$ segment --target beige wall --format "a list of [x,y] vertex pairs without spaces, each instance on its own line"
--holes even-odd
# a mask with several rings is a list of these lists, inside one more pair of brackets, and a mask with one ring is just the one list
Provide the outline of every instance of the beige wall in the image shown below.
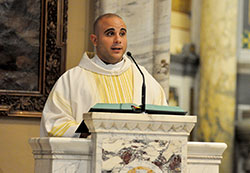
[[66,69],[69,69],[77,65],[78,65],[84,51],[90,51],[94,50],[89,39],[89,36],[92,30],[92,24],[94,19],[93,6],[93,1],[89,0],[75,0],[73,1],[69,1],[68,22],[68,31],[67,48],[67,52]]
[[[33,158],[32,151],[28,143],[29,138],[39,136],[40,120],[39,118],[28,118],[6,117],[0,117],[0,173],[34,173],[34,162]],[[73,0],[69,1],[68,16],[68,43],[67,51],[66,68],[68,69],[78,64],[83,52],[86,50],[93,50],[89,41],[88,42],[89,33],[91,29],[89,22],[93,20],[93,15],[88,15],[93,13],[93,5],[91,0]]]
[[5,117],[1,117],[0,120],[0,173],[18,173],[22,172],[29,173],[33,172],[34,168],[34,163],[32,154],[32,150],[28,144],[29,137],[35,137],[39,136],[39,130],[40,118],[27,118]]

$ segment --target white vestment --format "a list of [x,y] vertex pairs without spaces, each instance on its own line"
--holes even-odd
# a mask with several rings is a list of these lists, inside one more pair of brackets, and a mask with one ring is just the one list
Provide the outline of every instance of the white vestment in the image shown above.
[[[75,67],[65,72],[58,80],[51,91],[46,103],[43,111],[40,129],[40,136],[53,136],[76,137],[80,136],[74,132],[82,121],[83,113],[89,112],[89,109],[97,103],[133,103],[139,105],[141,104],[142,77],[136,66],[124,55],[123,58],[123,62],[118,65],[118,68],[102,68],[104,66],[91,59],[92,57],[85,53],[78,66]],[[140,67],[144,74],[146,83],[146,104],[167,105],[164,92],[162,88],[150,74],[142,67]],[[107,85],[114,80],[113,88]],[[101,82],[104,86],[100,86]]]

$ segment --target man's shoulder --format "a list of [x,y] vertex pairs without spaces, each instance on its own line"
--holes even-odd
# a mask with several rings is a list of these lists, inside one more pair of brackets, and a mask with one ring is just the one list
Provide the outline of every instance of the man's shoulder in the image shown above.
[[72,74],[80,73],[84,71],[86,71],[86,70],[78,65],[76,66],[71,68],[67,70],[63,73],[63,75]]
[[79,79],[79,76],[84,77],[85,75],[85,71],[86,71],[85,69],[78,66],[76,66],[74,67],[70,69],[69,69],[62,74],[59,78],[58,80],[65,80],[70,79],[68,80],[75,79]]
[[54,88],[60,89],[64,88],[64,89],[69,87],[70,86],[74,86],[74,87],[83,82],[80,81],[86,81],[86,78],[87,76],[84,71],[86,71],[86,70],[78,66],[76,66],[66,71],[59,77],[54,86]]

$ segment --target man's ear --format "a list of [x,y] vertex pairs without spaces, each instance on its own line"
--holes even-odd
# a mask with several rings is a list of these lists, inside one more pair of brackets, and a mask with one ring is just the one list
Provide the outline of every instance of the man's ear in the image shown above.
[[90,37],[90,39],[93,45],[96,47],[97,43],[97,36],[95,34],[91,34]]

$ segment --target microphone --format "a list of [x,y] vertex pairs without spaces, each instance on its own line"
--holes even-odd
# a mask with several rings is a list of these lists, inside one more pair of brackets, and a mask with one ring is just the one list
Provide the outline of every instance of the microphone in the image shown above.
[[145,112],[145,103],[146,93],[145,78],[143,73],[136,62],[131,53],[131,52],[128,51],[127,54],[132,60],[140,72],[142,76],[143,81],[142,84],[142,95],[140,109],[141,107],[141,112]]

